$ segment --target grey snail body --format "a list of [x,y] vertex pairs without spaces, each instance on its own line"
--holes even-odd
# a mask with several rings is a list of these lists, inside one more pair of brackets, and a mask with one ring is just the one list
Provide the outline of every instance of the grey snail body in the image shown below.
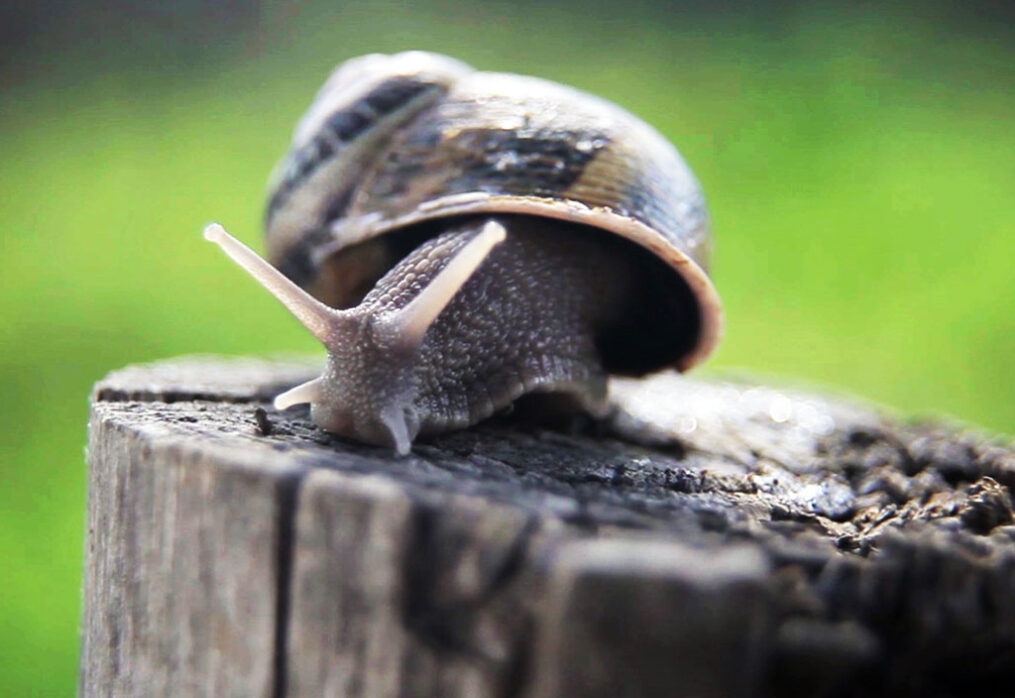
[[477,72],[457,61],[431,53],[411,52],[389,56],[370,55],[348,61],[335,71],[297,128],[292,147],[273,179],[267,217],[269,265],[214,224],[205,232],[273,292],[329,350],[324,375],[277,397],[276,407],[310,402],[313,421],[328,431],[407,454],[415,437],[470,426],[528,395],[598,414],[604,409],[608,374],[639,375],[669,366],[685,370],[703,360],[716,346],[722,326],[720,301],[704,269],[711,241],[700,188],[676,150],[650,127],[615,105],[566,87],[529,77]]

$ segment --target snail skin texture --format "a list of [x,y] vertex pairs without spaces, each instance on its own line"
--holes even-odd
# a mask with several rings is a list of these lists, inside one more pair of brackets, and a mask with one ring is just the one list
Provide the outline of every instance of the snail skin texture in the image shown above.
[[717,343],[722,321],[719,299],[704,269],[710,243],[701,189],[673,147],[644,123],[614,105],[566,87],[528,77],[477,72],[457,61],[431,53],[411,52],[391,56],[373,55],[350,60],[335,71],[296,130],[293,146],[273,180],[266,220],[270,264],[213,223],[204,233],[275,295],[328,350],[324,374],[275,398],[277,409],[309,402],[313,421],[326,431],[407,454],[415,437],[470,426],[526,396],[550,408],[603,414],[609,373],[639,375],[672,365],[683,371],[704,359]]

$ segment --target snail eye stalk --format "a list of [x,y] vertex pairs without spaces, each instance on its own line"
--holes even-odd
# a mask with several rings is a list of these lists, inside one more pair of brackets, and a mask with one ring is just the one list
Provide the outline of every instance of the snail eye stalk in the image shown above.
[[343,313],[320,302],[290,280],[255,252],[228,233],[220,224],[212,223],[204,229],[204,238],[216,243],[235,261],[283,304],[316,338],[327,346],[337,337],[344,317]]
[[486,223],[478,234],[460,249],[457,253],[417,296],[405,306],[383,319],[386,330],[396,337],[402,346],[415,347],[420,343],[427,330],[443,310],[482,264],[494,247],[502,242],[506,236],[505,227],[492,219]]

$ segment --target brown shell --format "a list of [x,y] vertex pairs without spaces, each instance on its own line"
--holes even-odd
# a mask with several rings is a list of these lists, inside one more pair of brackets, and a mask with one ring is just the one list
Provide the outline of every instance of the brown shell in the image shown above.
[[[327,270],[336,277],[377,279],[394,260],[354,252],[384,233],[426,221],[465,214],[510,213],[551,217],[611,231],[651,251],[680,275],[698,303],[699,333],[689,349],[671,362],[683,371],[700,362],[716,348],[722,328],[721,302],[706,272],[711,243],[704,200],[699,184],[673,146],[647,124],[612,103],[567,87],[531,77],[474,71],[459,62],[431,53],[413,52],[390,56],[370,55],[344,63],[329,80],[297,130],[293,145],[273,183],[267,218],[268,251],[271,261],[297,282],[313,291],[327,260],[340,260]],[[356,302],[349,283],[323,300],[341,306]]]

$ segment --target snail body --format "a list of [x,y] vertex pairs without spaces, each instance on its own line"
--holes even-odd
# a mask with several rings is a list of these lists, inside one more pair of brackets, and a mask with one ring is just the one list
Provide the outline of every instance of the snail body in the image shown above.
[[684,370],[703,360],[716,345],[722,321],[719,300],[703,268],[710,243],[701,190],[676,151],[651,128],[616,106],[569,88],[528,77],[477,72],[457,61],[434,54],[413,52],[354,59],[337,68],[296,130],[292,148],[274,176],[266,218],[270,265],[213,224],[205,231],[292,310],[329,351],[324,375],[277,397],[277,408],[309,401],[313,420],[327,431],[408,453],[414,437],[473,425],[526,394],[597,414],[603,410],[609,373],[637,375],[669,366]]

